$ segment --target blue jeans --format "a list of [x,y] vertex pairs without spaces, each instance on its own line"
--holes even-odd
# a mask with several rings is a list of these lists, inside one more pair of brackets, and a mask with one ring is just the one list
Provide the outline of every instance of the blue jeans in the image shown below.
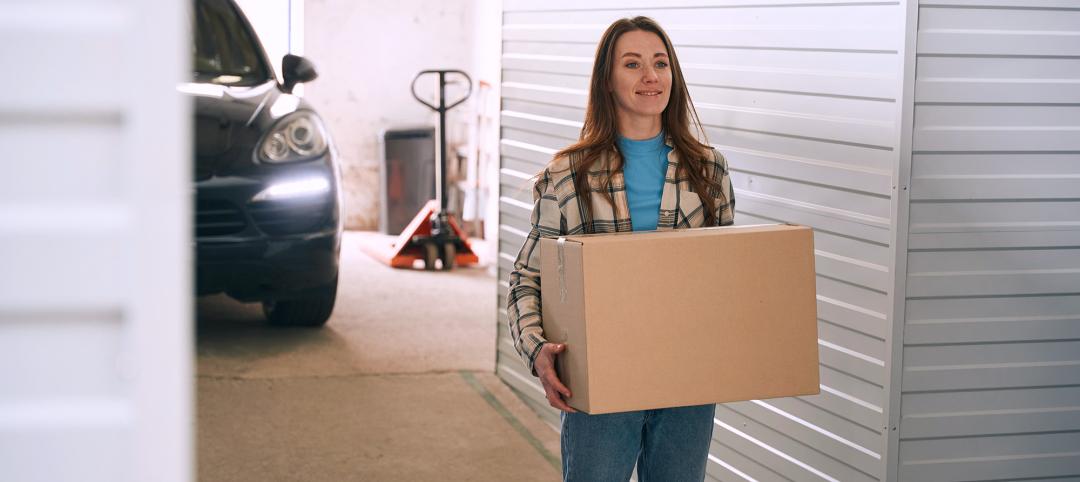
[[715,405],[706,405],[595,415],[561,412],[561,444],[563,479],[568,482],[604,482],[629,480],[636,461],[639,482],[703,481],[712,434]]

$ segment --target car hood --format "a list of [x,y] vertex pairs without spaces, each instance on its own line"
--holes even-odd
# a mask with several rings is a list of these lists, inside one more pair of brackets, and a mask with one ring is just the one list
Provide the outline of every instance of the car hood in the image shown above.
[[243,171],[254,166],[254,150],[264,134],[276,120],[297,110],[301,106],[298,98],[280,91],[276,82],[271,81],[252,87],[232,87],[202,83],[190,83],[179,85],[178,90],[192,96],[194,103],[194,158],[195,180],[202,180],[217,175]]

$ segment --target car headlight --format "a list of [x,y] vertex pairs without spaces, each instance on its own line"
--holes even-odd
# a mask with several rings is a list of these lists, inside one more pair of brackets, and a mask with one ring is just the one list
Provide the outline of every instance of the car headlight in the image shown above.
[[326,131],[320,119],[312,112],[300,111],[285,117],[263,140],[258,150],[260,160],[270,163],[284,163],[304,160],[323,155],[326,151],[328,145]]
[[325,177],[310,177],[306,178],[275,183],[261,191],[252,198],[252,202],[271,201],[314,196],[326,193],[331,190],[330,182]]

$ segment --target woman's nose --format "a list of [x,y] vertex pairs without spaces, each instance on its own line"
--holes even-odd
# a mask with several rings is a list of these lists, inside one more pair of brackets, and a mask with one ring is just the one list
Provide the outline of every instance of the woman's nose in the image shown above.
[[649,83],[658,82],[659,78],[655,68],[647,67],[644,72],[644,76],[643,81]]

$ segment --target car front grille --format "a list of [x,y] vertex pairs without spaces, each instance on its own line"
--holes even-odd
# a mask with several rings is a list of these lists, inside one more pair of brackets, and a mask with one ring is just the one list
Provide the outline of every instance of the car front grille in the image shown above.
[[249,204],[249,211],[258,228],[268,234],[275,235],[296,234],[314,230],[325,223],[330,213],[332,197],[318,197],[313,199],[291,199],[276,201],[266,201]]
[[233,234],[243,231],[246,225],[244,217],[240,209],[228,201],[220,200],[198,200],[196,214],[196,233],[197,237],[217,236]]

